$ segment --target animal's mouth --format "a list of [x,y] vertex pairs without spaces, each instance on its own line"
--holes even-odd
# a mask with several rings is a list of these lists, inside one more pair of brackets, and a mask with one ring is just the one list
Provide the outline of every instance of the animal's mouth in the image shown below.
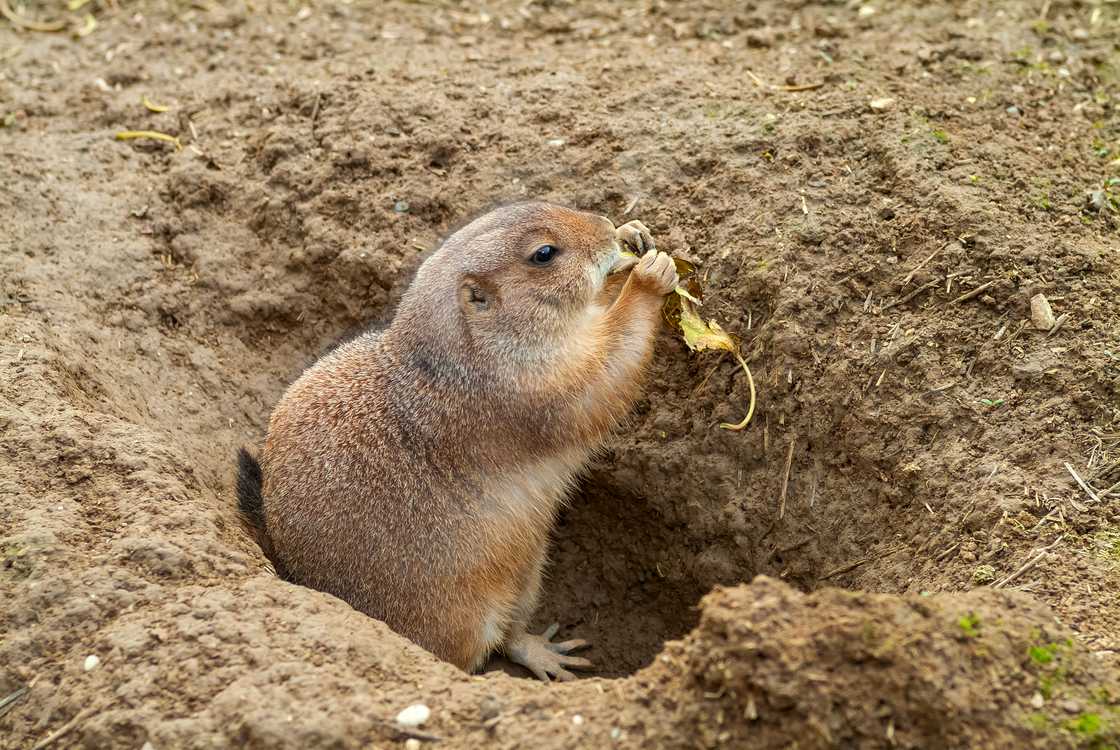
[[600,290],[604,287],[607,278],[611,275],[627,271],[635,265],[638,259],[634,254],[623,250],[617,242],[604,251],[597,259],[591,271],[592,282],[595,290]]
[[626,271],[633,267],[638,262],[638,256],[631,252],[622,249],[616,246],[603,262],[606,267],[605,276]]

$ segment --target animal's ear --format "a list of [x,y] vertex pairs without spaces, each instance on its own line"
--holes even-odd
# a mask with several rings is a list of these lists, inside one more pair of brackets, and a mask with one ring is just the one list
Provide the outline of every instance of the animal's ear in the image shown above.
[[497,287],[488,280],[472,275],[467,275],[463,280],[459,289],[459,303],[464,312],[471,313],[484,313],[492,311],[498,307],[500,300]]

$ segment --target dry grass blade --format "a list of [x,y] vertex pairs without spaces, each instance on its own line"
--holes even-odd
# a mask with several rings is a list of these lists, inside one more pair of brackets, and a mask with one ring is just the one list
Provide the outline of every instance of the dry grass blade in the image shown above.
[[796,435],[791,438],[786,460],[783,479],[780,500],[778,517],[780,521],[784,516],[788,491],[788,487],[793,455],[796,442]]
[[1088,484],[1081,478],[1070,464],[1067,462],[1063,464],[1076,482],[1094,502],[1100,502],[1100,498]]
[[145,108],[154,113],[162,113],[168,111],[171,107],[154,103],[147,95],[143,95],[141,102]]
[[36,21],[29,19],[23,17],[13,11],[6,0],[0,0],[0,13],[10,22],[15,26],[27,30],[41,32],[56,32],[64,30],[67,26],[67,22],[63,20],[44,22]]
[[1035,566],[1039,562],[1056,546],[1063,540],[1065,535],[1063,534],[1056,539],[1053,543],[1039,550],[1038,554],[1031,558],[1013,573],[1002,580],[993,585],[993,588],[1001,588],[1012,582]]
[[11,693],[0,701],[0,718],[24,695],[29,691],[28,687],[24,686]]
[[899,299],[886,304],[882,308],[883,312],[895,306],[903,304],[910,301],[919,294],[940,283],[941,279],[935,279],[917,288],[909,293],[905,296]]
[[968,301],[978,296],[991,287],[996,284],[998,280],[993,280],[983,284],[976,288],[952,300],[950,304],[956,304]]
[[168,134],[156,131],[122,131],[115,134],[115,139],[121,141],[145,139],[157,140],[172,143],[176,148],[176,150],[181,150],[182,146],[179,138]]
[[943,250],[949,246],[949,243],[945,243],[923,260],[908,273],[901,283],[901,286],[905,287],[912,279],[914,275]]
[[839,567],[832,570],[823,575],[820,580],[827,580],[839,575],[850,572],[867,563],[876,560],[886,558],[906,548],[904,544],[890,549],[879,555],[866,557]]

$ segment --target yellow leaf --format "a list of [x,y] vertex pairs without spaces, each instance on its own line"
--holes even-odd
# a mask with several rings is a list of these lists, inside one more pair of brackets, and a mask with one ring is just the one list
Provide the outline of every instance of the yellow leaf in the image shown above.
[[740,431],[748,425],[754,413],[756,401],[756,392],[752,374],[733,339],[714,319],[705,323],[698,313],[690,295],[677,289],[680,298],[680,316],[679,323],[685,343],[693,352],[709,349],[731,352],[738,360],[747,375],[750,391],[750,401],[746,417],[738,423],[720,423],[721,428],[734,431]]
[[687,290],[679,286],[674,289],[675,293],[699,306],[703,304],[701,300],[694,296]]
[[714,320],[705,323],[698,313],[690,295],[681,295],[681,312],[679,324],[683,334],[685,342],[693,352],[710,349],[727,351],[733,353],[737,351],[737,347],[727,332]]

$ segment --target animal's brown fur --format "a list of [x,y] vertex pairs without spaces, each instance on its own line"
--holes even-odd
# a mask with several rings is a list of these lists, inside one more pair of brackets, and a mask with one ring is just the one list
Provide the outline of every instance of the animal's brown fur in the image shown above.
[[[634,402],[652,349],[661,299],[677,282],[670,258],[655,251],[644,256],[622,283],[605,284],[607,269],[623,265],[619,237],[653,247],[647,231],[635,222],[618,229],[606,218],[532,202],[494,210],[457,231],[420,268],[388,329],[356,338],[323,357],[288,389],[273,413],[262,457],[264,527],[271,551],[291,579],[334,594],[463,669],[476,669],[493,649],[527,643],[525,627],[535,605],[551,527],[558,507],[580,469]],[[528,261],[537,248],[548,243],[563,250],[551,264],[540,268]]]

